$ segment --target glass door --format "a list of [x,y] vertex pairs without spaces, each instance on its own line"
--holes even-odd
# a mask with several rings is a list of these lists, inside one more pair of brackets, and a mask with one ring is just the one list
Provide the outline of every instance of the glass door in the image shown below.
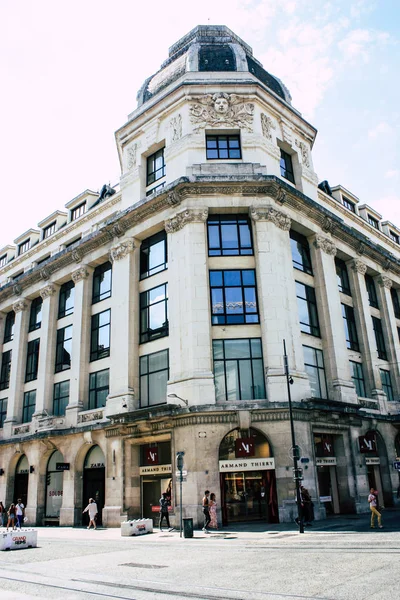
[[240,472],[224,473],[223,490],[224,494],[223,503],[227,522],[236,522],[267,519],[267,505],[268,495],[262,470],[252,472]]

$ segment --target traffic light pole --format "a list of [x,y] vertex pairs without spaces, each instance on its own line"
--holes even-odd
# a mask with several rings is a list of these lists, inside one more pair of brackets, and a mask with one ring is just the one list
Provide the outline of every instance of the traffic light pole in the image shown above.
[[182,494],[183,472],[183,457],[185,453],[182,451],[176,453],[176,458],[177,468],[179,472],[180,490],[180,537],[182,537],[183,522],[182,507]]
[[298,515],[297,521],[299,526],[299,533],[304,533],[304,527],[303,512],[301,504],[301,499],[300,482],[302,478],[301,471],[298,466],[298,461],[300,458],[300,448],[296,445],[294,423],[291,398],[291,391],[290,387],[293,382],[290,376],[289,371],[288,357],[286,353],[286,343],[283,339],[284,357],[284,364],[287,386],[289,410],[289,416],[290,420],[292,444],[293,462],[294,466],[293,470],[296,489],[296,496]]

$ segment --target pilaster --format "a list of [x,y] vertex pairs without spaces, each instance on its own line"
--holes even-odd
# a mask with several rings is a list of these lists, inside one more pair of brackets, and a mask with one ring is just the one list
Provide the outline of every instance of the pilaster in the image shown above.
[[45,416],[52,413],[52,397],[55,359],[56,337],[57,299],[58,300],[57,292],[58,286],[51,283],[40,290],[40,294],[43,300],[42,309],[42,319],[40,333],[40,353],[37,382],[36,407],[34,417],[38,417]]
[[[397,331],[396,318],[394,312],[393,303],[391,295],[392,281],[387,275],[381,275],[375,279],[378,285],[377,290],[379,297],[379,304],[381,308],[382,322],[388,358],[388,363],[387,370],[390,370],[391,380],[393,388],[394,396],[398,398],[400,393],[400,374],[399,370],[400,360],[400,354],[399,337]],[[383,364],[382,368],[387,368]]]

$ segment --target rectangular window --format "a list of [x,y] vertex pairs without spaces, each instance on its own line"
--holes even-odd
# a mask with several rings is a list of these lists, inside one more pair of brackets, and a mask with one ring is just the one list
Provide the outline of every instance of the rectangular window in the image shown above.
[[380,369],[380,371],[382,386],[383,391],[385,392],[389,401],[394,401],[394,396],[391,379],[390,371]]
[[89,377],[89,403],[88,408],[89,410],[104,407],[106,406],[106,402],[109,391],[109,369],[104,370],[93,373],[91,373]]
[[373,328],[377,347],[378,357],[383,360],[387,360],[387,355],[385,346],[385,342],[383,332],[382,323],[380,319],[372,316]]
[[11,362],[12,356],[12,351],[10,350],[6,352],[3,352],[2,357],[1,369],[0,378],[0,390],[7,389],[9,387],[10,379]]
[[241,159],[240,136],[238,135],[206,135],[206,155],[207,159]]
[[392,287],[390,291],[391,293],[392,300],[394,312],[396,318],[400,319],[400,305],[397,288],[396,289]]
[[36,399],[36,390],[31,390],[33,391],[25,392],[24,395],[23,406],[22,423],[30,422],[35,411]]
[[65,249],[68,249],[74,246],[82,239],[82,235],[78,235],[80,236],[76,237],[72,240],[65,244]]
[[74,309],[74,294],[75,288],[74,283],[72,280],[63,284],[60,289],[59,298],[58,317],[59,319],[72,314]]
[[379,228],[379,224],[378,220],[373,217],[369,214],[367,212],[368,222],[372,227],[373,227],[378,230]]
[[69,402],[70,383],[68,379],[67,381],[57,383],[54,385],[53,398],[53,416],[61,416],[65,415],[66,409]]
[[144,279],[164,270],[168,268],[167,257],[167,238],[166,233],[164,230],[144,240],[141,245],[140,250],[140,278]]
[[55,368],[55,372],[60,372],[71,368],[72,337],[72,325],[57,330],[56,357]]
[[347,295],[351,296],[350,286],[349,281],[347,269],[345,262],[343,260],[336,258],[335,261],[336,272],[339,291]]
[[28,382],[37,379],[38,367],[39,355],[40,339],[36,339],[29,342],[28,341],[28,345],[26,367],[25,382]]
[[146,187],[152,184],[165,176],[164,147],[147,158],[147,174]]
[[110,262],[107,262],[103,264],[96,267],[93,276],[93,289],[92,302],[93,304],[101,301],[107,298],[111,297],[112,281],[112,266]]
[[316,398],[327,399],[327,389],[323,355],[322,351],[308,346],[303,346],[305,369],[309,377],[311,389],[311,395]]
[[4,339],[4,343],[6,343],[13,340],[14,334],[15,319],[15,315],[14,311],[10,311],[7,315],[6,317],[5,324]]
[[43,229],[43,239],[45,239],[51,236],[56,230],[56,221],[53,222]]
[[157,191],[165,187],[165,182],[160,183],[162,184],[157,185],[146,191],[146,196],[150,196],[151,195]]
[[148,342],[163,337],[168,336],[169,332],[168,319],[168,285],[164,284],[140,294],[140,343]]
[[212,319],[212,325],[225,324],[240,324],[259,323],[256,287],[255,270],[237,270],[209,271],[210,282]]
[[372,276],[368,274],[365,275],[365,280],[368,297],[370,307],[379,308],[375,284],[374,280]]
[[290,239],[292,258],[293,267],[297,269],[312,275],[311,257],[310,254],[309,245],[306,237],[296,232],[297,231],[290,230]]
[[166,403],[167,399],[167,384],[169,376],[169,353],[167,349],[159,352],[140,357],[140,405],[142,408]]
[[217,401],[257,400],[266,398],[264,373],[261,340],[257,338],[247,339],[213,340],[213,351],[214,373]]
[[[391,230],[389,230],[389,236],[391,240],[398,244],[399,244],[399,237],[396,233]],[[0,258],[0,263],[1,263],[1,259]],[[0,265],[1,267],[1,264]]]
[[2,428],[4,424],[4,422],[7,416],[7,398],[3,398],[5,399],[0,399],[0,428]]
[[296,281],[296,291],[298,308],[300,327],[302,332],[318,337],[320,337],[320,332],[317,309],[315,294],[315,289]]
[[81,216],[86,212],[86,202],[84,202],[82,203],[71,210],[71,221],[73,221],[77,219]]
[[356,326],[354,310],[352,307],[344,304],[342,304],[342,314],[344,322],[345,333],[347,348],[359,352],[359,345]]
[[25,241],[18,246],[18,255],[20,255],[26,252],[30,249],[30,237],[29,239]]
[[7,254],[0,257],[0,268],[1,268],[7,264]]
[[110,309],[92,316],[91,323],[91,340],[90,361],[98,360],[110,356],[110,323],[111,311]]
[[225,256],[248,255],[253,255],[253,249],[250,222],[246,215],[212,215],[208,220],[207,226],[208,228],[208,256]]
[[293,183],[295,183],[293,168],[292,159],[291,155],[287,153],[281,149],[280,151],[281,155],[280,162],[280,168],[281,176],[286,179]]
[[40,296],[34,299],[31,304],[30,314],[29,327],[29,332],[39,329],[41,327],[42,309],[42,305],[43,301]]
[[345,197],[343,197],[343,204],[345,208],[354,213],[356,212],[355,209],[355,204]]
[[352,379],[356,389],[357,396],[362,397],[366,397],[365,383],[362,364],[354,361],[350,361],[350,366]]

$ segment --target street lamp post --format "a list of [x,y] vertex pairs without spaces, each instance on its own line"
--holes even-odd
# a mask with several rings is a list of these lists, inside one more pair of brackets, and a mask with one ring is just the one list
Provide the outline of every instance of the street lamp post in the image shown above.
[[298,461],[300,458],[300,448],[296,445],[294,423],[291,398],[291,391],[290,387],[293,383],[293,380],[289,373],[288,357],[286,353],[286,343],[283,339],[284,357],[284,364],[287,386],[289,410],[289,416],[290,420],[292,444],[293,462],[294,466],[293,470],[296,489],[296,497],[298,513],[298,517],[299,533],[304,533],[304,528],[303,513],[301,503],[300,481],[302,480],[302,469],[298,467]]

